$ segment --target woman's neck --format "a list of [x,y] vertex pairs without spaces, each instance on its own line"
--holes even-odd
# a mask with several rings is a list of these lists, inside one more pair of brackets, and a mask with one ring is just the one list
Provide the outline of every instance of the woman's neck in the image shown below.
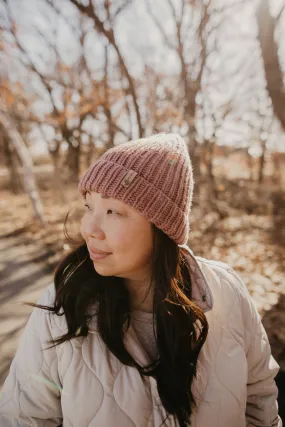
[[128,289],[130,295],[130,299],[131,311],[136,310],[151,313],[153,313],[153,298],[154,294],[153,289],[148,283],[148,285],[128,282],[126,280],[126,285]]

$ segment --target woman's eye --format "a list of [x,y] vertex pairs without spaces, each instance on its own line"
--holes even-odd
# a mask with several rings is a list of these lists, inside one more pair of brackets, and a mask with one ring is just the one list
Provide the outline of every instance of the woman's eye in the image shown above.
[[119,214],[113,210],[109,209],[107,211],[107,216],[109,212],[114,212],[112,213]]
[[[111,212],[115,214],[120,215],[119,213],[111,209],[109,209],[107,210],[107,214],[108,216],[109,212]],[[91,209],[89,205],[87,204],[83,205],[88,209],[86,210],[90,210],[91,212]]]

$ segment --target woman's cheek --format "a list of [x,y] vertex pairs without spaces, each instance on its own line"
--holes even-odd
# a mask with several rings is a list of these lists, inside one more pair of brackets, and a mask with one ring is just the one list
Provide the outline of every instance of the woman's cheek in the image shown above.
[[129,234],[128,231],[123,228],[118,228],[120,229],[113,230],[109,237],[110,237],[109,241],[113,241],[113,245],[117,247],[118,248],[125,248],[129,247],[131,239]]

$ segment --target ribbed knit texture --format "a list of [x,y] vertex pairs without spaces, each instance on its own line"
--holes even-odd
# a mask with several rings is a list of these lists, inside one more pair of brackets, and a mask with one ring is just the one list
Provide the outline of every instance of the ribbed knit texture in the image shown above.
[[178,244],[186,244],[189,238],[190,226],[189,219],[192,201],[194,182],[191,162],[186,144],[179,134],[170,133],[168,134],[159,134],[149,137],[120,144],[109,149],[97,160],[92,164],[80,180],[78,188],[81,194],[85,197],[87,191],[94,191],[120,200],[136,209]]

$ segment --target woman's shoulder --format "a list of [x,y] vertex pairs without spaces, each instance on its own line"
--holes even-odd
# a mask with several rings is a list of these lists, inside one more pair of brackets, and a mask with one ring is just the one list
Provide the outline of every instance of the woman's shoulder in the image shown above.
[[[62,307],[59,311],[60,315],[57,314],[48,310],[37,308],[34,310],[38,310],[38,316],[45,316],[45,322],[49,326],[50,332],[53,336],[57,337],[62,334],[67,332],[68,329],[66,320],[65,315],[64,316]],[[43,290],[37,303],[41,305],[50,307],[54,307],[55,298],[56,294],[56,290],[54,282],[52,282]]]
[[212,292],[214,301],[212,313],[215,319],[222,323],[224,328],[228,329],[234,337],[236,341],[244,345],[244,349],[248,349],[253,336],[260,336],[267,340],[266,335],[261,318],[253,299],[250,294],[248,289],[239,273],[229,265],[223,262],[197,257],[197,261],[207,280]]
[[49,284],[43,289],[43,290],[37,302],[37,304],[46,305],[53,305],[55,298],[55,294],[56,294],[54,282],[53,282]]
[[228,300],[230,296],[235,297],[239,294],[243,294],[247,291],[246,287],[238,273],[228,264],[224,262],[196,255],[187,245],[181,246],[190,256],[189,260],[190,268],[193,275],[193,279],[198,281],[205,294],[215,298],[222,297],[226,298]]
[[219,282],[223,281],[227,283],[227,286],[223,287],[226,291],[228,287],[235,292],[241,292],[243,293],[246,286],[243,281],[241,277],[233,267],[228,264],[224,262],[205,258],[197,256],[196,255],[196,259],[199,265],[207,279],[212,283],[214,281],[213,279],[214,275]]
[[237,301],[243,304],[247,304],[251,298],[247,288],[243,280],[237,271],[227,263],[220,261],[205,258],[197,256],[196,259],[200,268],[201,269],[212,292],[214,299],[214,305],[224,306],[224,308],[230,310]]

